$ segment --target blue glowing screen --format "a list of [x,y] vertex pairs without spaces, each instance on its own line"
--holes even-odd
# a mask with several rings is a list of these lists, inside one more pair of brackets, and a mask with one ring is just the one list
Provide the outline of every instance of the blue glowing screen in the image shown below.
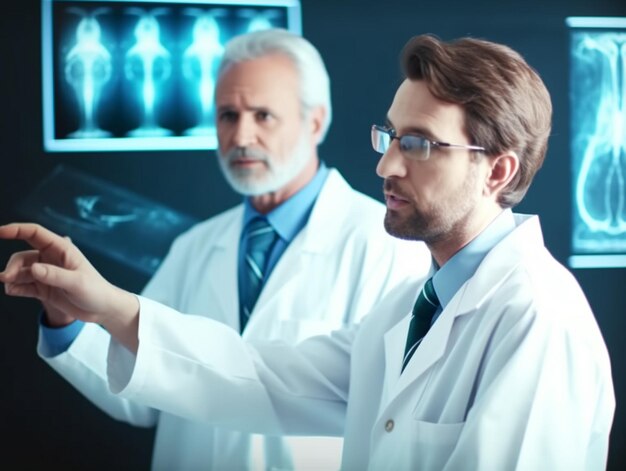
[[[570,102],[571,106],[571,135],[573,204],[572,247],[575,255],[603,255],[603,257],[589,257],[588,260],[602,260],[606,264],[608,255],[626,254],[626,28],[571,28]],[[577,263],[581,265],[582,257],[577,257]],[[624,260],[623,256],[614,260]]]
[[75,169],[59,165],[19,204],[18,212],[26,218],[40,223],[61,235],[68,236],[74,241],[147,275],[152,275],[160,264],[175,237],[196,223],[197,219],[137,194],[112,182],[103,180]]
[[50,151],[209,149],[216,147],[213,108],[213,97],[216,71],[225,43],[235,35],[254,30],[281,27],[300,33],[300,8],[298,0],[208,2],[204,1],[134,1],[42,0],[43,83],[44,107],[44,148]]

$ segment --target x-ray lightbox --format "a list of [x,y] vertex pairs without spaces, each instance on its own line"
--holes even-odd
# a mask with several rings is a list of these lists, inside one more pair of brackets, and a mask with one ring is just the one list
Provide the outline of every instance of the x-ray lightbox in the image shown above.
[[571,17],[566,20],[570,30],[570,92],[572,175],[572,255],[568,263],[575,268],[612,267],[626,267],[626,18]]
[[137,0],[123,1],[99,0],[42,0],[42,64],[44,147],[46,151],[83,151],[214,149],[217,143],[213,117],[213,95],[217,68],[225,43],[232,37],[249,31],[279,27],[301,34],[301,12],[299,0],[224,0],[220,2],[201,0]]
[[18,212],[29,220],[33,220],[62,235],[68,236],[74,241],[147,275],[152,275],[162,261],[175,237],[196,223],[197,219],[135,193],[112,182],[103,180],[78,170],[59,165],[45,178],[38,185],[18,206]]

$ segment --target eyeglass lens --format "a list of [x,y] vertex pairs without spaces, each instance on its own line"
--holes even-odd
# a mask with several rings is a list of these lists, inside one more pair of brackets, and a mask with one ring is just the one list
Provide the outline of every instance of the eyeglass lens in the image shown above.
[[[425,154],[427,155],[429,150],[429,145],[428,141],[418,136],[406,135],[398,138],[401,151],[405,152],[415,158],[423,159]],[[380,153],[385,153],[389,148],[392,138],[392,134],[390,131],[382,129],[377,126],[372,126],[372,143],[374,150]]]
[[372,146],[376,152],[382,153],[386,152],[389,146],[391,140],[390,135],[386,133],[381,131],[381,130],[374,126],[371,131]]

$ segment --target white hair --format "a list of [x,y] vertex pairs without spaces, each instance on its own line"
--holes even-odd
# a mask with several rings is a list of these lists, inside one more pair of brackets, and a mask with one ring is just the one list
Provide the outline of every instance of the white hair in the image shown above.
[[307,40],[296,34],[279,28],[257,31],[237,36],[232,39],[227,43],[218,71],[218,81],[230,66],[243,61],[261,58],[273,54],[283,54],[292,62],[298,74],[300,90],[299,94],[303,117],[308,115],[309,111],[317,106],[322,106],[326,111],[318,144],[324,140],[332,119],[330,80],[322,58],[316,48]]

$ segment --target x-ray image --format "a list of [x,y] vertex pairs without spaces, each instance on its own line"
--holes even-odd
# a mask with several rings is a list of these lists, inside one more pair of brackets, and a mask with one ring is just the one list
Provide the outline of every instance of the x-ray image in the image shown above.
[[64,166],[59,166],[35,188],[17,210],[27,218],[36,221],[62,235],[68,236],[79,245],[83,245],[150,276],[157,269],[175,237],[198,221],[197,220],[103,180]]
[[571,58],[570,81],[572,174],[573,203],[572,246],[575,254],[626,254],[626,29],[588,29],[573,29],[571,33]]
[[140,0],[119,1],[101,0],[42,0],[42,75],[44,94],[44,144],[47,151],[213,149],[217,143],[213,112],[213,98],[217,69],[226,42],[234,36],[250,31],[279,27],[301,33],[299,0],[276,0],[256,1],[224,0],[218,3],[206,0],[154,0],[149,2]]

